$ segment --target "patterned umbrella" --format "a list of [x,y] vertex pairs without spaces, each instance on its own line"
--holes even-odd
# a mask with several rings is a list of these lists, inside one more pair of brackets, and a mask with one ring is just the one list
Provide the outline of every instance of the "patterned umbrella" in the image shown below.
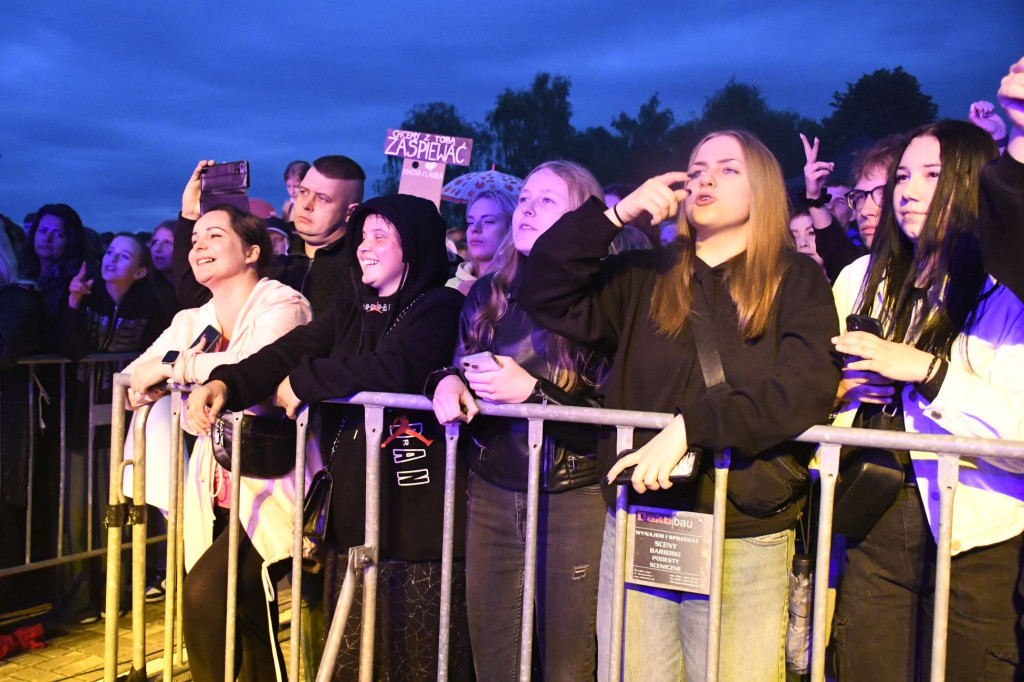
[[455,203],[467,204],[477,193],[487,190],[499,190],[509,192],[518,197],[523,182],[520,178],[499,172],[495,170],[468,173],[456,178],[442,188],[442,199]]

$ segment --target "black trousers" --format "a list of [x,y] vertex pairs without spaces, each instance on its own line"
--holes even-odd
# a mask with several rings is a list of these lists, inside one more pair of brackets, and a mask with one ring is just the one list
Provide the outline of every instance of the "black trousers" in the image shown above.
[[[228,559],[227,510],[218,510],[215,531],[219,533],[211,546],[199,559],[185,578],[183,588],[183,631],[192,677],[197,682],[221,682],[224,678],[224,663]],[[268,605],[273,632],[277,633],[279,618],[277,601],[267,604],[261,574],[263,559],[252,544],[244,529],[239,525],[238,579],[235,659],[234,664],[235,676],[247,680],[276,680],[274,661],[276,655],[283,674],[287,675],[287,667],[276,639],[271,639],[267,618]],[[269,566],[270,577],[275,584],[289,572],[290,561],[284,560]]]
[[[848,545],[845,574],[841,582],[835,622],[835,635],[839,678],[842,682],[864,680],[928,680],[930,672],[935,561],[937,550],[917,488],[906,485],[891,508],[863,540]],[[946,671],[947,680],[1017,680],[1022,633],[1020,619],[1024,611],[1020,592],[1022,535],[1000,543],[970,550],[952,557]]]

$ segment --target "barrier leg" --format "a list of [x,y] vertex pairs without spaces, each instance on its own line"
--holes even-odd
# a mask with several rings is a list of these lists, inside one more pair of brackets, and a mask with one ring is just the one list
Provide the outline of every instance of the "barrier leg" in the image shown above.
[[825,659],[828,595],[832,538],[832,519],[835,489],[837,481],[841,446],[837,444],[829,444],[823,443],[820,449],[820,500],[814,583],[811,653],[811,674],[812,682],[825,682]]
[[[177,539],[177,561],[173,568],[176,576],[176,585],[180,586],[174,599],[175,621],[175,666],[184,666],[185,662],[184,657],[185,652],[183,636],[183,592],[180,588],[183,584],[184,576],[184,532],[180,529]],[[179,485],[177,496],[176,518],[178,528],[183,530],[184,496],[184,485]],[[183,434],[179,434],[179,449],[183,451]],[[184,473],[181,480],[185,478]]]
[[333,677],[337,656],[354,599],[356,585],[367,563],[375,562],[374,549],[366,546],[349,548],[345,578],[336,606],[316,678],[316,682],[329,682]]
[[935,682],[941,682],[945,677],[951,560],[952,521],[954,497],[958,484],[960,455],[939,453],[938,472],[938,484],[940,492],[940,518],[935,575],[934,616],[932,637],[931,680]]
[[[623,643],[625,625],[624,620],[625,590],[626,540],[628,509],[628,485],[622,485],[617,488],[615,517],[616,529],[615,536],[613,592],[609,649],[609,682],[619,682],[621,674],[624,641]],[[634,428],[621,426],[617,428],[617,452],[632,448]]]
[[296,424],[295,465],[295,500],[292,555],[290,649],[288,676],[292,680],[299,680],[300,664],[302,649],[301,621],[302,553],[303,504],[305,487],[306,448],[305,448],[309,409],[307,405],[299,413]]
[[715,455],[715,484],[713,529],[714,535],[712,549],[711,582],[709,600],[708,647],[706,662],[706,679],[711,682],[718,680],[720,653],[720,640],[724,558],[727,488],[729,467],[732,455],[728,449]]
[[[234,474],[230,476],[231,488],[227,582],[224,682],[234,682],[234,662],[236,642],[237,598],[238,552],[240,522],[239,517],[240,477]],[[231,459],[231,472],[238,472],[241,468],[241,424],[243,412],[234,412],[231,417],[233,433]]]
[[108,615],[115,615],[105,620],[104,661],[104,681],[113,682],[117,676],[117,639],[119,601],[120,597],[119,590],[121,571],[120,562],[124,501],[119,478],[113,474],[122,470],[121,465],[124,453],[125,411],[126,387],[115,383],[113,390],[111,434],[110,466],[111,476],[108,489],[108,505],[105,523],[108,535],[105,608]]
[[521,619],[519,679],[524,682],[530,681],[533,647],[533,620],[536,583],[537,529],[538,524],[540,455],[543,439],[543,421],[530,418],[528,429],[529,458],[528,473],[527,508],[522,612]]
[[[133,670],[141,674],[142,678],[146,679],[146,651],[145,608],[147,532],[145,493],[146,471],[146,426],[151,406],[140,408],[134,427],[133,480],[133,504],[130,510],[129,522],[132,526],[132,619],[133,645]],[[117,622],[119,610],[107,611],[107,620]],[[111,477],[119,484],[123,477],[123,474]]]
[[177,390],[171,392],[171,427],[170,431],[171,447],[168,476],[168,513],[167,522],[165,594],[163,677],[166,682],[170,682],[173,677],[174,660],[175,606],[178,588],[176,567],[177,563],[178,537],[180,530],[178,523],[178,491],[181,486],[183,463],[180,419],[182,403],[181,392]]
[[454,535],[456,468],[459,425],[446,426],[446,455],[441,577],[441,591],[439,624],[438,665],[437,682],[444,682],[448,679],[449,657],[449,639],[451,616],[453,549]]
[[365,411],[366,444],[367,448],[365,524],[364,542],[372,551],[372,561],[364,562],[362,624],[360,650],[360,682],[372,682],[373,676],[374,644],[377,597],[377,579],[378,575],[377,550],[379,546],[379,516],[381,443],[383,428],[383,407],[366,406]]

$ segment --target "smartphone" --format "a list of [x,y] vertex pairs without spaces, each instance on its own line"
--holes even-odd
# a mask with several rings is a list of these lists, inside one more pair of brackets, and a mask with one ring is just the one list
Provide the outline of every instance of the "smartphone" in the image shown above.
[[204,214],[214,206],[225,203],[235,206],[242,210],[249,212],[248,188],[250,184],[248,161],[236,161],[208,166],[203,169],[200,176],[201,195],[200,200],[200,211]]
[[502,366],[490,350],[478,353],[469,355],[462,358],[460,364],[465,371],[481,372],[501,370]]
[[877,319],[866,315],[851,314],[846,317],[846,327],[847,331],[861,331],[869,333],[882,338],[883,336],[881,326]]
[[[689,481],[693,479],[697,471],[701,451],[696,449],[692,449],[687,451],[670,473],[669,480],[674,483]],[[620,472],[613,482],[615,485],[630,484],[635,469],[635,465]],[[637,451],[634,449],[628,449],[620,452],[618,456],[619,458]]]
[[221,333],[211,325],[208,325],[188,348],[193,348],[197,347],[205,340],[203,347],[204,352],[212,351],[221,338]]

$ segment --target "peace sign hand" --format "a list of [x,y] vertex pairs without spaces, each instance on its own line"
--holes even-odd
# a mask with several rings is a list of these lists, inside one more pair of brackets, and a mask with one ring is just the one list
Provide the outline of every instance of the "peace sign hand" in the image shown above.
[[822,191],[828,178],[834,169],[834,163],[818,161],[818,157],[820,141],[816,136],[812,145],[805,135],[801,133],[800,137],[805,151],[806,163],[804,167],[804,172],[806,188],[806,196],[811,199],[815,199],[821,196]]

